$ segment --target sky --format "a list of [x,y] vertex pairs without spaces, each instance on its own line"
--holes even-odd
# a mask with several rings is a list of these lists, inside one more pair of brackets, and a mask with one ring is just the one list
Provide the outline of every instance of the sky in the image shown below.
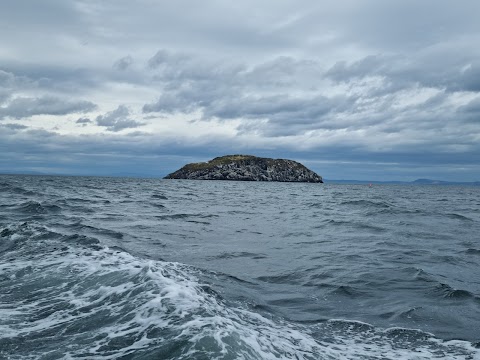
[[0,172],[124,176],[163,176],[190,162],[206,161],[214,157],[229,154],[244,154],[297,160],[327,179],[390,180],[408,181],[423,178],[457,181],[480,181],[480,2],[476,0],[449,1],[445,0],[265,0],[261,1],[197,0],[162,1],[158,0],[1,0],[0,8]]

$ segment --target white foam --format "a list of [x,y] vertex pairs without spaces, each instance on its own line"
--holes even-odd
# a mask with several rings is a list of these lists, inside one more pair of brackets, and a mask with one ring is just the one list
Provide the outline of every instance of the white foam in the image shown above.
[[[102,359],[115,359],[121,356],[159,349],[168,350],[170,345],[178,344],[171,356],[180,359],[202,358],[217,359],[397,359],[479,359],[479,351],[469,343],[461,341],[442,341],[426,334],[416,343],[405,338],[400,342],[391,334],[393,329],[377,329],[366,323],[336,320],[315,326],[299,326],[277,319],[271,320],[245,308],[228,306],[218,297],[202,290],[202,285],[187,266],[176,263],[139,259],[127,253],[106,248],[94,249],[70,246],[61,250],[44,240],[31,243],[10,252],[8,256],[14,261],[0,261],[0,273],[6,276],[10,289],[30,291],[27,298],[16,298],[16,303],[7,303],[14,298],[0,294],[0,340],[26,338],[44,342],[51,341],[51,349],[31,349],[32,353],[23,353],[21,348],[7,354],[12,358],[34,358],[49,351],[51,357]],[[35,232],[28,230],[29,237]],[[16,236],[25,236],[19,231]],[[62,343],[61,350],[55,350]]]

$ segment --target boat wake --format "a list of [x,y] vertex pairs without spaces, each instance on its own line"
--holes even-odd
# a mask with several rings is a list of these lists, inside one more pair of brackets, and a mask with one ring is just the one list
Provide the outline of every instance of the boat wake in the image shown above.
[[399,359],[479,359],[480,353],[471,343],[460,341],[442,341],[425,332],[398,328],[383,330],[364,323],[341,320],[332,320],[315,324],[304,325],[287,322],[274,316],[262,315],[242,303],[228,303],[208,283],[200,282],[196,274],[199,270],[179,263],[150,260],[134,256],[121,249],[102,246],[94,237],[65,234],[35,222],[10,225],[0,230],[0,357],[11,359],[56,359],[63,358],[108,359],[128,358],[185,359]]

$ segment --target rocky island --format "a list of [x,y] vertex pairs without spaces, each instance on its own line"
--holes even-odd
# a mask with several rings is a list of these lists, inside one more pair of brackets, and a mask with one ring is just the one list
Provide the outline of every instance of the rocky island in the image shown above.
[[217,180],[258,181],[295,182],[323,183],[322,177],[307,168],[303,165],[293,160],[264,158],[248,155],[228,155],[226,156],[218,157],[206,162],[188,164],[176,171],[166,176],[165,179]]

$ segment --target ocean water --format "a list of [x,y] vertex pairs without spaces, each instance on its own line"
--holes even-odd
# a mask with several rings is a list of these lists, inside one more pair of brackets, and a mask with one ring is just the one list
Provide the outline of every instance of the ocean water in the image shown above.
[[480,359],[480,187],[440,186],[303,184],[78,177],[0,176],[0,359]]

